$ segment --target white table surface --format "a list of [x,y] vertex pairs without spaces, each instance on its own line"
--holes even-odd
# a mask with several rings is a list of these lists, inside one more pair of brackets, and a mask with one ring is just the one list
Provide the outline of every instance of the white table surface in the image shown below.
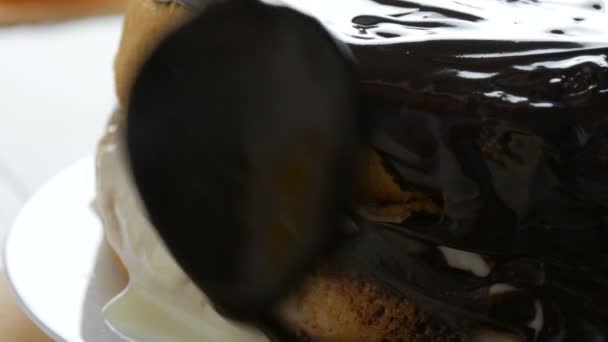
[[53,24],[0,27],[0,240],[4,237],[20,207],[39,186],[65,166],[91,153],[116,102],[114,93],[112,63],[118,46],[122,24],[122,16],[108,16]]

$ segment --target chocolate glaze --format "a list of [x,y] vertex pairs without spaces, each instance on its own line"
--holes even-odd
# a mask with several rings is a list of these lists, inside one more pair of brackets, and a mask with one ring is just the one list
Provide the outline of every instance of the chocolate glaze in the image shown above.
[[[336,272],[367,278],[398,295],[415,299],[421,306],[471,342],[479,330],[488,328],[513,334],[523,341],[608,341],[608,16],[603,1],[496,0],[424,1],[386,0],[354,0],[341,7],[330,1],[289,0],[290,5],[318,16],[337,37],[350,45],[359,68],[361,90],[372,124],[370,145],[380,153],[401,184],[426,189],[443,199],[445,213],[440,217],[415,218],[398,225],[355,218],[358,229],[349,245],[332,262]],[[439,245],[480,254],[492,269],[485,278],[448,266]]]
[[[356,38],[367,39],[364,43],[349,40],[360,67],[362,92],[378,105],[372,114],[377,121],[371,142],[402,184],[427,188],[444,198],[444,215],[433,220],[407,221],[399,225],[362,221],[362,234],[352,249],[347,249],[338,269],[371,278],[402,295],[412,298],[466,336],[485,326],[511,333],[526,341],[602,341],[608,339],[608,164],[603,156],[608,146],[608,26],[589,26],[574,32],[571,23],[607,19],[606,14],[583,3],[576,19],[567,17],[564,4],[561,26],[527,23],[528,29],[545,30],[528,32],[535,39],[507,38],[517,24],[503,25],[498,38],[460,39],[447,31],[490,27],[482,9],[470,12],[417,5],[407,1],[376,1],[410,10],[406,14],[395,8],[393,14],[363,14],[352,18]],[[481,254],[493,268],[487,278],[456,270],[451,270],[437,250],[438,245]],[[547,2],[486,2],[485,7],[520,7],[512,14],[523,14],[543,7],[547,16],[558,9]],[[489,290],[494,284],[511,284],[516,290],[490,296]],[[530,328],[540,306],[544,322]],[[407,34],[424,30],[427,39]],[[407,244],[420,246],[409,253]],[[558,30],[568,37],[554,38]]]

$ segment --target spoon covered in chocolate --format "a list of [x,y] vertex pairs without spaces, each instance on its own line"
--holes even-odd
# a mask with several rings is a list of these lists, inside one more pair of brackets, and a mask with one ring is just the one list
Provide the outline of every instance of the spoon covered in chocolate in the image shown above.
[[135,82],[128,107],[127,134],[128,152],[134,179],[150,219],[178,263],[224,315],[247,322],[263,320],[276,303],[333,244],[350,203],[355,155],[358,149],[359,129],[355,91],[356,84],[346,46],[342,46],[314,19],[291,9],[247,0],[232,0],[212,4],[163,41],[144,64]]

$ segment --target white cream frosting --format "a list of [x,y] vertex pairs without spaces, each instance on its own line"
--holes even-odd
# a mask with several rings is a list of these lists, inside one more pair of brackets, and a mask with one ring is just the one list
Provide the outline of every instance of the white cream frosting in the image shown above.
[[534,304],[535,308],[535,315],[531,322],[527,325],[535,331],[535,341],[542,329],[544,322],[544,313],[542,305],[539,300],[536,300]]
[[139,197],[131,178],[125,153],[125,145],[123,137],[123,125],[124,115],[115,113],[109,123],[105,134],[98,147],[96,164],[97,176],[97,195],[95,206],[103,224],[108,242],[121,259],[129,274],[129,283],[126,289],[108,304],[105,309],[106,319],[111,327],[128,340],[141,341],[267,341],[261,332],[229,322],[216,313],[203,295],[176,263],[145,216]]
[[481,255],[474,253],[455,249],[444,246],[439,246],[438,249],[443,255],[447,263],[450,267],[465,271],[468,271],[479,277],[485,277],[489,275],[491,271],[490,265],[483,259]]
[[517,288],[512,285],[505,283],[498,283],[489,287],[488,293],[492,296],[495,295],[500,295],[517,290]]

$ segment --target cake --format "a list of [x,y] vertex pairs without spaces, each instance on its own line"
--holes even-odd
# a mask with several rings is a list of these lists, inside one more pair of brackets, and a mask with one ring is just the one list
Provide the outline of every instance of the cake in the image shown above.
[[[321,264],[276,311],[276,322],[302,341],[510,341],[602,341],[608,338],[608,108],[608,16],[603,2],[512,0],[419,1],[397,0],[351,0],[341,3],[289,0],[285,4],[316,17],[352,51],[359,77],[358,85],[372,133],[361,155],[349,245]],[[98,149],[98,207],[110,243],[131,278],[131,290],[151,294],[158,306],[181,320],[183,329],[200,329],[198,337],[205,335],[202,317],[213,316],[214,327],[240,336],[232,340],[263,339],[263,335],[221,318],[171,256],[143,212],[126,161],[123,132],[130,90],[142,62],[161,40],[209,6],[201,1],[169,1],[133,0],[129,4],[121,47],[115,67],[119,106]],[[279,339],[270,331],[263,331],[269,339]]]

